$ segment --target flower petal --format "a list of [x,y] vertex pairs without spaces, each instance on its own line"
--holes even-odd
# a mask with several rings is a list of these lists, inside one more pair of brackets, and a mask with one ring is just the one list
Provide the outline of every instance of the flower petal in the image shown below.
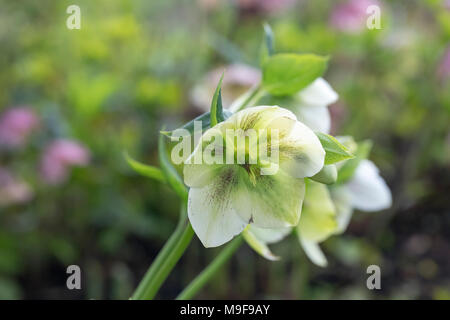
[[342,186],[336,187],[331,188],[330,192],[334,205],[336,209],[336,219],[338,225],[335,234],[339,234],[344,232],[347,228],[352,216],[353,210],[349,193],[346,186]]
[[249,229],[245,229],[243,233],[244,238],[250,247],[256,251],[259,254],[265,258],[272,261],[275,261],[280,259],[279,257],[274,255],[269,248],[265,242],[258,239]]
[[188,216],[194,230],[198,237],[205,247],[214,247],[222,245],[244,230],[247,224],[236,212],[233,206],[234,189],[237,183],[236,166],[226,166],[222,170],[211,183],[201,188],[192,188],[189,190],[188,205]]
[[315,133],[302,123],[297,121],[294,126],[289,135],[281,140],[279,145],[280,163],[280,167],[293,176],[297,178],[310,177],[314,175],[320,171],[324,165],[325,151]]
[[306,189],[305,200],[303,205],[302,214],[298,225],[297,230],[301,237],[308,240],[316,242],[321,242],[325,240],[334,233],[337,227],[336,215],[336,211],[327,188],[325,185],[311,181],[309,181]]
[[331,126],[331,119],[329,111],[327,106],[304,105],[299,107],[297,113],[298,119],[314,131],[317,131],[325,133],[329,133]]
[[257,175],[252,178],[241,166],[239,189],[236,194],[234,206],[241,218],[249,223],[254,223],[255,226],[263,228],[281,228],[297,225],[300,215],[305,189],[304,179],[296,179],[279,169],[277,173],[273,175]]
[[292,228],[288,227],[289,228],[279,228],[273,229],[261,228],[257,227],[254,225],[249,225],[248,230],[256,237],[263,242],[269,244],[274,243],[280,241],[292,232]]
[[329,84],[327,81],[322,78],[318,78],[312,83],[307,87],[299,92],[299,97],[301,101],[302,105],[315,106],[327,106],[337,101],[338,99],[338,95]]
[[321,267],[324,267],[328,265],[327,260],[321,249],[317,242],[312,241],[304,239],[305,238],[300,237],[299,239],[302,246],[306,254],[313,263]]
[[351,179],[346,185],[350,193],[351,202],[354,208],[364,211],[377,211],[389,208],[392,203],[392,198],[390,190],[386,183],[380,175],[378,169],[372,161],[368,160],[362,160],[356,170],[353,177]]
[[275,121],[281,118],[286,119],[297,120],[296,116],[290,111],[284,108],[281,108],[277,106],[258,106],[239,111],[228,119],[227,121],[234,122],[236,129],[241,129],[245,130],[250,129],[254,129],[256,130],[269,128],[283,129],[282,127],[274,126]]

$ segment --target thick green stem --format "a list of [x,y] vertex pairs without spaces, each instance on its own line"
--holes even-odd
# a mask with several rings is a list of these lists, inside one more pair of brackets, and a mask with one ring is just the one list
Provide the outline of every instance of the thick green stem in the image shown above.
[[194,233],[192,228],[186,217],[185,208],[184,206],[183,209],[182,217],[179,222],[177,227],[172,235],[166,243],[148,270],[132,296],[131,299],[136,300],[149,300],[154,298],[154,297],[165,280],[186,249],[192,239]]
[[177,296],[176,300],[183,300],[190,299],[207,283],[220,268],[224,265],[235,252],[239,248],[243,241],[243,237],[240,235],[227,245],[220,253],[194,280]]

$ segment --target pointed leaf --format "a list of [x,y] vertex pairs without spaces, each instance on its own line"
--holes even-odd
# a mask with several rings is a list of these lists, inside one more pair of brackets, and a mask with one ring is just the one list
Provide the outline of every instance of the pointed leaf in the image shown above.
[[223,121],[224,119],[222,102],[221,91],[221,87],[224,74],[222,72],[222,75],[217,86],[212,100],[210,112],[210,126],[213,127],[218,123]]
[[272,30],[269,24],[268,23],[264,23],[265,42],[268,56],[272,56],[274,53],[274,35]]
[[152,166],[144,164],[135,160],[129,156],[127,152],[124,152],[124,156],[127,162],[133,170],[142,175],[159,181],[164,183],[166,182],[164,176],[162,172],[159,168]]
[[295,93],[306,87],[323,74],[327,66],[328,57],[324,57],[311,54],[276,54],[271,56],[264,62],[262,67],[263,75],[262,83],[264,89],[273,95],[279,96],[282,95],[290,95]]
[[346,147],[340,143],[340,142],[330,135],[319,132],[315,132],[320,141],[323,147],[326,152],[325,161],[325,165],[332,164],[343,160],[350,159],[354,157]]

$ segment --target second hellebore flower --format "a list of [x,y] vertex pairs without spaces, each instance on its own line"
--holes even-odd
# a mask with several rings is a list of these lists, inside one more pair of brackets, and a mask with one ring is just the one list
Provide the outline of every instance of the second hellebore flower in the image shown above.
[[[205,132],[194,151],[184,163],[184,180],[189,187],[188,214],[192,227],[205,247],[213,247],[221,245],[240,233],[250,224],[262,228],[279,228],[295,226],[299,221],[305,189],[304,178],[313,176],[320,171],[324,164],[325,151],[313,131],[297,120],[294,114],[288,110],[275,106],[261,106],[242,110]],[[267,156],[262,156],[265,151]]]

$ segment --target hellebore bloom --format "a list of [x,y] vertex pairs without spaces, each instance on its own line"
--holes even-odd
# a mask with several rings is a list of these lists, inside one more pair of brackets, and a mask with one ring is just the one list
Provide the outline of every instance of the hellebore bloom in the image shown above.
[[318,78],[311,84],[297,94],[295,101],[289,109],[293,111],[300,121],[301,121],[314,131],[317,131],[329,134],[331,126],[331,119],[328,107],[331,104],[335,103],[338,99],[338,95],[332,88],[327,81],[322,78]]
[[335,103],[338,99],[338,94],[333,89],[327,81],[322,78],[317,78],[308,86],[297,93],[292,97],[267,97],[264,101],[270,103],[281,104],[286,108],[292,111],[300,121],[314,131],[325,133],[329,133],[331,128],[331,117],[328,108],[329,105]]
[[5,146],[11,148],[15,148],[23,146],[33,129],[37,127],[39,123],[38,118],[31,108],[27,107],[16,107],[8,110],[1,116],[0,121],[0,145]]
[[232,64],[222,68],[217,68],[209,72],[200,83],[192,90],[191,97],[193,104],[205,112],[210,110],[211,97],[216,89],[215,84],[217,84],[225,68],[227,75],[223,80],[222,85],[222,100],[224,106],[229,106],[236,99],[246,92],[251,88],[259,83],[261,79],[261,72],[257,69],[244,64]]
[[372,5],[380,6],[380,2],[373,0],[350,0],[346,2],[338,5],[334,8],[330,18],[330,22],[331,26],[340,31],[351,33],[358,33],[362,31],[366,28],[366,21],[368,16],[366,12],[367,8]]
[[305,189],[304,178],[313,176],[320,171],[324,164],[325,151],[313,131],[297,120],[294,114],[286,109],[275,106],[260,106],[242,110],[205,132],[197,146],[184,164],[184,181],[190,187],[188,199],[188,216],[195,232],[205,247],[219,246],[228,241],[241,232],[250,224],[262,228],[281,228],[298,225]]
[[[362,160],[356,169],[354,174],[350,180],[346,183],[328,188],[326,186],[315,183],[309,184],[306,192],[302,216],[297,227],[297,232],[302,246],[309,258],[316,264],[320,266],[327,266],[327,261],[318,244],[323,241],[333,234],[341,234],[346,230],[352,215],[354,209],[369,212],[384,210],[390,207],[392,203],[392,197],[389,188],[383,179],[379,174],[379,170],[371,160]],[[321,201],[316,201],[320,196]]]
[[89,151],[83,146],[77,142],[70,140],[60,139],[53,142],[45,148],[41,161],[41,172],[44,179],[48,184],[58,184],[63,182],[67,177],[71,166],[86,166],[90,160]]

